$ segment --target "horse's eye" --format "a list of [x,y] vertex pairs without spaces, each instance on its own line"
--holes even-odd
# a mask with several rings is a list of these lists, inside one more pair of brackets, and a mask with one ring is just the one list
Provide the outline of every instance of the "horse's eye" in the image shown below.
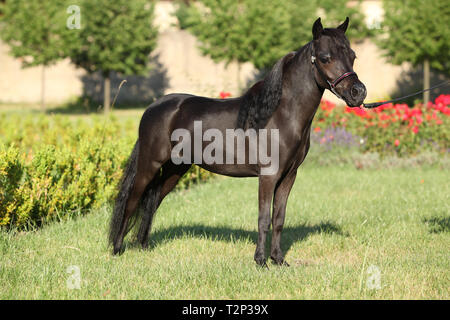
[[332,57],[328,54],[321,54],[323,55],[319,55],[319,58],[322,63],[326,63],[330,62],[331,58]]

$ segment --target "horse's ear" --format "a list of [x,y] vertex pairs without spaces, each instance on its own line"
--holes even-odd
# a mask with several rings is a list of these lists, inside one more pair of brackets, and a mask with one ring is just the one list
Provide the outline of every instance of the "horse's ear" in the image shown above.
[[313,40],[315,40],[319,39],[323,32],[323,27],[321,22],[321,18],[320,17],[314,22],[312,30],[313,36]]
[[346,17],[346,19],[342,24],[337,27],[337,29],[341,30],[345,33],[347,29],[349,22],[349,17]]

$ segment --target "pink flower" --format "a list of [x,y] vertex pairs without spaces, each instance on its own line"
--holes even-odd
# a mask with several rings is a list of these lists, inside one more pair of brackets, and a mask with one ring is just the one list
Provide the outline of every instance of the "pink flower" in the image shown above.
[[399,146],[400,142],[397,138],[394,142],[394,144],[397,148]]
[[422,117],[420,115],[416,115],[416,120],[417,124],[421,124],[423,121]]

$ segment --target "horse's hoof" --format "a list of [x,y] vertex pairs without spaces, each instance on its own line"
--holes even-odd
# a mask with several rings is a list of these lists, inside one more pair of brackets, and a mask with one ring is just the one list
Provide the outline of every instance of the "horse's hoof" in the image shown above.
[[122,252],[122,246],[114,246],[113,251],[113,255],[120,255]]
[[290,265],[282,258],[276,259],[271,257],[272,260],[274,264],[279,265],[277,266],[282,266],[289,267]]
[[259,266],[263,268],[269,269],[269,268],[265,259],[255,259],[255,261],[257,264]]

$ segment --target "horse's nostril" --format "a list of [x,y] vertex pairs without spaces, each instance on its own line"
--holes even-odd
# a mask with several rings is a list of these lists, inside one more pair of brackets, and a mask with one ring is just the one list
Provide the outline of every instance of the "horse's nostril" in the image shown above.
[[352,87],[351,92],[351,94],[352,98],[357,99],[355,98],[360,98],[366,95],[366,90],[364,85],[360,84],[356,84]]

